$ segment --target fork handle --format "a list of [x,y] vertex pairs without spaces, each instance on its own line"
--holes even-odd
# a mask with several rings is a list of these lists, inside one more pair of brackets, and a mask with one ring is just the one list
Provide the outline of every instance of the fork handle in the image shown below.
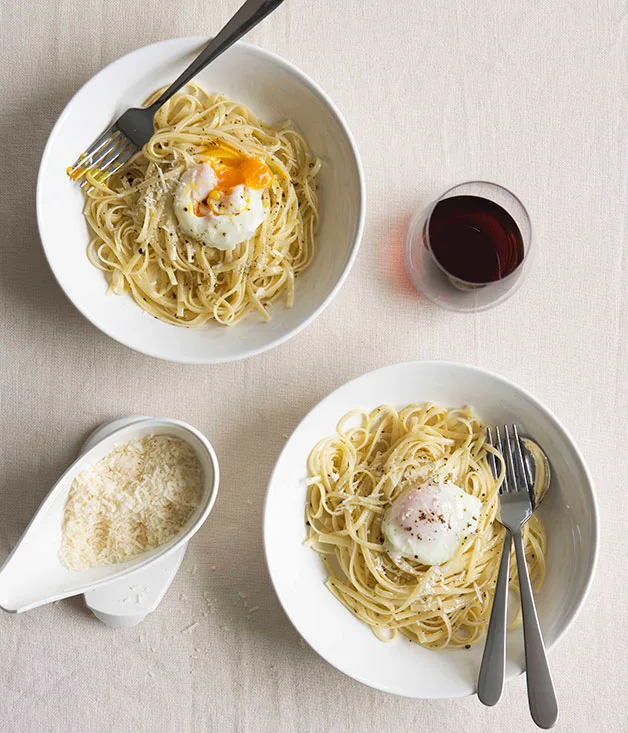
[[478,680],[478,696],[481,702],[489,707],[496,704],[500,698],[503,690],[504,682],[506,650],[507,610],[511,540],[510,531],[506,528],[504,538],[501,558],[485,645]]
[[529,706],[532,718],[538,726],[545,729],[550,728],[555,724],[558,716],[558,707],[537,614],[523,546],[521,531],[513,533],[519,580],[525,651],[526,673]]
[[204,68],[260,22],[281,4],[284,0],[247,0],[215,37],[211,39],[199,55],[149,108],[155,112],[178,91],[188,83]]

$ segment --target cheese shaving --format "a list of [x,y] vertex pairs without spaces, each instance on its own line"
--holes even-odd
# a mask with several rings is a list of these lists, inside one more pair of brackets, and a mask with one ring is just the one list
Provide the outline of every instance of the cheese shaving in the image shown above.
[[65,509],[60,559],[68,569],[77,570],[123,562],[137,555],[154,549],[166,543],[176,536],[199,505],[202,492],[202,467],[192,447],[185,441],[161,435],[131,441],[119,446],[91,467],[81,472],[72,482]]

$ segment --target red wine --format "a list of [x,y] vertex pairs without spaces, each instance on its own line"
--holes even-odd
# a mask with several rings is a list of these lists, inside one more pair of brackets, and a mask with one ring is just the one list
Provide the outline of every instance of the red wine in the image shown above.
[[476,196],[462,195],[443,199],[435,207],[430,218],[428,232],[430,249],[441,267],[451,276],[470,283],[484,284],[497,281],[512,273],[523,262],[524,250],[522,235],[513,217],[502,207],[490,200]]

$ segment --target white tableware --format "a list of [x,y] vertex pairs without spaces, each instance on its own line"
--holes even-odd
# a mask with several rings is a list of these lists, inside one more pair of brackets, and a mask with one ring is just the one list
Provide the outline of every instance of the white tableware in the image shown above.
[[[188,543],[186,542],[168,554],[129,574],[86,591],[84,597],[86,605],[100,621],[112,628],[124,629],[137,625],[150,613],[155,611],[175,577],[186,553]],[[145,416],[127,416],[101,425],[86,440],[81,450],[82,455],[118,429],[149,418]]]
[[[0,569],[0,609],[11,612],[22,612],[62,598],[85,593],[88,604],[94,610],[110,616],[114,615],[103,597],[92,596],[90,605],[89,592],[117,581],[128,582],[129,590],[125,592],[121,585],[114,591],[119,595],[130,596],[131,613],[127,615],[121,607],[119,616],[145,614],[154,608],[161,598],[156,585],[151,592],[150,583],[144,583],[132,592],[131,587],[142,583],[137,571],[155,571],[155,564],[159,564],[157,571],[165,576],[176,571],[181,560],[185,546],[206,520],[215,502],[219,481],[218,461],[210,443],[198,430],[181,421],[155,418],[142,418],[123,425],[99,439],[71,465],[54,486],[29,524],[20,540]],[[65,569],[59,558],[64,510],[69,489],[76,475],[105,456],[118,445],[155,434],[168,435],[185,440],[194,450],[201,464],[203,475],[203,492],[200,504],[178,535],[165,545],[118,564],[78,571]],[[133,625],[132,620],[127,619],[110,625],[123,626]]]
[[153,90],[172,81],[185,68],[208,40],[200,38],[177,38],[143,47],[117,60],[95,75],[69,102],[52,131],[41,162],[37,188],[37,217],[43,247],[55,277],[72,302],[90,321],[108,335],[133,349],[162,359],[190,363],[212,363],[232,361],[252,356],[282,343],[305,327],[331,302],[349,272],[357,254],[364,224],[364,186],[360,160],[352,135],[333,103],[314,82],[290,63],[267,51],[239,42],[199,73],[196,81],[207,90],[221,92],[249,106],[263,121],[276,122],[290,119],[324,163],[319,179],[321,221],[316,239],[317,251],[311,267],[298,279],[293,308],[287,309],[278,303],[268,324],[253,315],[231,329],[213,324],[197,330],[169,325],[146,315],[128,296],[107,296],[105,275],[90,264],[86,255],[89,233],[82,213],[83,197],[79,187],[66,176],[66,168],[80,152],[128,107],[142,103]]
[[[389,366],[364,375],[340,387],[311,410],[288,440],[277,462],[269,484],[264,515],[264,543],[270,575],[282,606],[299,633],[320,655],[339,670],[361,682],[384,691],[413,698],[454,698],[474,693],[484,644],[480,643],[468,650],[427,650],[400,637],[388,644],[379,641],[366,625],[357,620],[324,586],[325,571],[319,556],[305,545],[306,459],[318,439],[334,434],[337,421],[349,410],[358,407],[370,409],[386,402],[398,406],[431,401],[450,406],[472,405],[487,424],[517,422],[523,432],[542,445],[552,466],[552,487],[538,512],[548,531],[547,577],[537,597],[537,609],[547,648],[551,649],[571,626],[588,593],[596,564],[598,539],[597,509],[590,474],[574,441],[558,419],[533,396],[505,378],[476,367],[446,362],[411,362]],[[508,634],[507,680],[523,672],[523,646],[520,628]]]

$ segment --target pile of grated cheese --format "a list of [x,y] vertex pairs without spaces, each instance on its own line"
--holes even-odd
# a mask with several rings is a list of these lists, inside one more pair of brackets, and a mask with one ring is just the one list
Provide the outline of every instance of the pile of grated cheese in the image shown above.
[[77,570],[122,562],[166,543],[176,535],[199,505],[202,493],[202,468],[194,451],[186,441],[159,434],[128,442],[119,446],[92,466],[78,474],[71,486],[65,508],[60,559],[67,568]]

